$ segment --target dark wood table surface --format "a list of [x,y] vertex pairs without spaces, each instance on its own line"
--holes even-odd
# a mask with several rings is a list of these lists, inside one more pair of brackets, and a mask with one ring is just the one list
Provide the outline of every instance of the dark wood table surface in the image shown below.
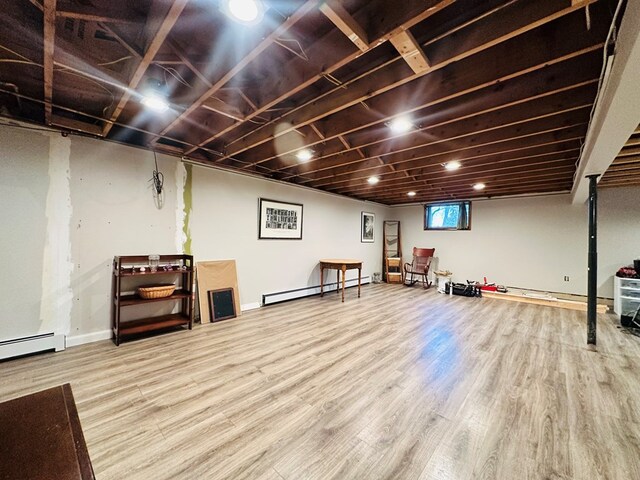
[[70,385],[66,384],[0,403],[0,480],[86,480],[95,478],[82,431]]

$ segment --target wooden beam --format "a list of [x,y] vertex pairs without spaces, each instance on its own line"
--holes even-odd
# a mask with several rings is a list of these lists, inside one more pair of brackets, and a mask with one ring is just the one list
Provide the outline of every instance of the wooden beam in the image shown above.
[[341,31],[363,52],[369,51],[369,43],[366,32],[341,4],[336,0],[325,0],[320,7],[320,11]]
[[640,155],[640,147],[623,147],[623,148],[618,154],[615,159],[617,159],[628,156],[633,156]]
[[221,100],[215,97],[211,97],[205,101],[202,105],[202,107],[208,110],[233,119],[237,121],[244,121],[244,114],[238,109],[233,106],[228,104]]
[[[491,292],[483,292],[483,296],[487,298],[505,300],[538,305],[581,311],[587,311],[587,303],[575,301],[559,299],[554,297],[525,296],[524,294]],[[607,305],[600,304],[602,305],[597,305],[597,312],[602,314],[607,313],[608,309]],[[574,2],[577,0],[571,0]]]
[[[269,97],[258,102],[259,106],[246,120],[250,120],[313,84],[324,76],[344,67],[360,55],[360,51],[339,57],[336,53],[336,45],[344,38],[341,32],[334,30],[316,42],[307,49],[308,56],[314,59],[313,64],[298,58],[294,58],[283,67],[281,71],[294,71],[298,73],[291,83],[288,76],[279,76],[273,85],[268,85],[261,89]],[[427,2],[420,0],[408,0],[403,2],[388,15],[380,17],[388,20],[378,27],[379,35],[372,40],[371,44],[376,45],[382,43],[390,36],[404,29],[410,28],[452,4],[456,0],[442,0]],[[199,143],[198,147],[203,146],[239,128],[242,124],[233,121]],[[370,2],[362,10],[363,17],[370,12]],[[186,154],[192,153],[195,149],[187,150]],[[387,7],[386,3],[382,1],[381,6]]]
[[[564,182],[557,185],[544,185],[540,186],[532,185],[524,187],[516,187],[504,189],[494,189],[490,192],[483,191],[477,192],[473,190],[437,193],[439,192],[429,192],[428,194],[418,193],[419,196],[414,197],[411,202],[419,201],[423,203],[437,202],[446,200],[457,199],[463,199],[470,200],[488,198],[503,196],[551,194],[568,193],[570,189]],[[407,196],[394,200],[390,200],[381,203],[391,204],[407,203]]]
[[140,61],[131,78],[128,86],[121,97],[115,109],[106,123],[103,128],[103,136],[107,136],[115,122],[116,122],[131,96],[131,92],[137,88],[145,73],[179,17],[189,0],[175,0],[171,5],[167,13],[149,44],[143,57]]
[[[594,99],[597,77],[578,86],[548,85],[548,87],[559,87],[547,92],[536,94],[539,90],[534,76],[528,76],[529,82],[523,79],[527,88],[518,92],[522,98],[517,97],[509,84],[503,84],[502,92],[491,95],[482,95],[482,91],[476,96],[464,96],[458,101],[449,103],[442,113],[428,109],[423,114],[431,120],[429,126],[416,131],[412,136],[392,143],[393,147],[388,146],[393,137],[380,134],[378,129],[373,130],[371,140],[364,140],[359,136],[354,139],[354,148],[365,148],[371,153],[366,158],[404,152],[411,155],[413,149],[448,141],[466,133],[471,135],[520,121],[528,121],[544,115],[550,115],[561,112],[557,107],[558,100],[569,108],[587,105]],[[322,170],[335,168],[338,160],[343,164],[355,163],[359,158],[349,150],[337,150],[339,158],[330,154],[313,160],[305,165],[289,166],[283,169],[289,178],[303,173],[307,174]],[[464,106],[467,101],[477,107],[478,111],[471,111],[460,117],[458,105]],[[275,160],[264,163],[268,168],[277,169],[281,162]],[[555,81],[566,78],[562,76],[555,76]]]
[[[427,103],[416,106],[420,109],[414,112],[416,119],[425,118],[430,126],[438,126],[504,108],[531,100],[542,99],[547,96],[587,85],[597,79],[601,55],[599,47],[593,46],[587,60],[579,52],[575,57],[550,59],[548,57],[539,59],[544,63],[499,79],[500,91],[496,93],[491,82],[486,83],[484,87],[467,89],[460,92],[447,93],[446,82],[432,89],[421,98]],[[325,131],[329,140],[337,135],[352,134],[372,126],[377,136],[386,137],[379,133],[380,119],[367,114],[357,116],[358,109],[350,109],[333,116],[326,123]],[[321,158],[313,159],[309,164],[292,166],[270,152],[270,145],[265,145],[269,152],[268,161],[254,160],[255,163],[261,163],[273,170],[285,169],[289,173],[307,172],[317,166],[330,162],[330,167],[336,166],[333,160]],[[386,105],[381,101],[393,102],[393,91],[373,100],[376,113],[384,118]],[[422,132],[428,129],[416,129],[413,133],[404,137],[402,143],[414,142],[411,147],[419,146]],[[347,152],[346,156],[341,156],[341,162],[347,162],[347,156],[354,162],[358,157]],[[471,104],[478,107],[478,112],[465,112],[465,106]],[[250,157],[254,159],[262,156],[260,151],[253,150]],[[445,100],[431,100],[429,96],[442,96]],[[394,138],[387,133],[386,139]],[[363,143],[357,142],[357,146],[361,147]],[[375,154],[383,153],[378,150]]]
[[501,196],[512,195],[566,193],[570,192],[571,181],[565,181],[549,183],[545,181],[526,185],[495,188],[489,186],[482,191],[474,191],[470,184],[467,187],[454,190],[440,192],[436,190],[424,189],[421,191],[417,191],[418,195],[412,199],[408,199],[405,193],[393,198],[379,198],[373,194],[362,195],[353,197],[374,201],[389,205],[394,204],[420,201],[422,203],[427,203],[455,199],[463,199],[472,200],[478,198],[491,198]]
[[43,59],[44,85],[45,119],[45,124],[50,126],[52,118],[53,77],[54,54],[55,46],[55,28],[56,0],[44,0],[43,9],[43,26],[44,30],[43,37],[44,42]]
[[413,36],[410,31],[406,30],[399,33],[389,39],[392,44],[411,68],[415,74],[421,74],[426,72],[430,67],[429,62],[422,48]]
[[36,7],[41,11],[44,11],[44,8],[42,4],[39,0],[29,0],[31,4],[32,4]]
[[636,156],[627,156],[629,157],[616,158],[610,167],[625,165],[632,165],[640,162],[640,155]]
[[[410,184],[404,183],[392,186],[384,182],[377,184],[374,189],[379,189],[378,198],[391,197],[403,192],[409,187],[417,187],[422,180],[432,187],[437,186],[444,190],[461,187],[466,188],[479,181],[491,186],[507,186],[515,184],[519,185],[528,182],[554,180],[558,179],[571,182],[575,168],[575,159],[566,160],[554,166],[538,165],[534,167],[525,166],[517,172],[506,172],[476,173],[454,178],[448,176],[446,172],[441,172],[436,176],[425,176],[417,177],[417,182]],[[365,191],[366,186],[336,189],[339,193],[349,195]]]
[[[576,155],[576,151],[564,153],[555,154],[536,158],[528,158],[524,156],[503,160],[498,164],[494,164],[485,160],[465,167],[462,173],[445,171],[440,165],[430,165],[427,174],[427,169],[423,169],[412,176],[413,182],[407,182],[407,178],[394,174],[381,175],[381,182],[377,185],[389,192],[422,182],[437,184],[455,183],[460,179],[464,179],[468,182],[472,179],[480,177],[507,175],[512,174],[525,175],[530,172],[561,168],[574,167]],[[365,178],[334,186],[347,191],[356,192],[371,188]]]
[[83,8],[79,8],[75,10],[59,10],[55,13],[57,17],[66,18],[71,18],[91,22],[117,23],[124,24],[134,24],[143,22],[144,18],[133,18],[130,16],[122,16],[118,13],[108,14],[99,13],[93,9]]
[[191,62],[186,53],[173,39],[169,39],[168,44],[175,54],[176,54],[183,64],[187,66],[200,80],[204,85],[208,88],[212,87],[212,85],[203,73]]
[[549,166],[542,164],[532,167],[529,171],[513,173],[509,172],[494,171],[489,173],[479,173],[451,178],[446,174],[450,172],[441,171],[437,174],[415,176],[416,181],[410,181],[397,174],[385,176],[378,184],[372,186],[364,182],[353,185],[329,185],[322,188],[346,195],[356,195],[372,191],[381,197],[392,196],[409,188],[418,188],[420,183],[433,187],[444,189],[467,188],[477,182],[482,182],[496,187],[502,185],[508,186],[521,184],[534,179],[547,178],[553,179],[559,177],[563,180],[571,182],[575,171],[575,158],[562,160],[555,165]]
[[105,30],[122,46],[130,53],[135,57],[139,59],[142,59],[144,55],[142,51],[137,47],[133,45],[125,39],[123,33],[121,33],[117,27],[108,25],[100,22],[99,26]]
[[[439,164],[454,159],[463,161],[500,155],[507,157],[527,150],[565,142],[583,138],[586,124],[575,127],[565,128],[561,127],[554,130],[537,133],[528,137],[528,143],[523,143],[521,138],[492,141],[485,143],[479,140],[478,145],[459,148],[442,146],[434,148],[428,153],[418,156],[407,156],[391,161],[384,157],[387,164],[393,164],[397,171],[407,170],[411,174],[419,174],[421,169],[433,164]],[[369,173],[365,170],[359,170],[352,166],[352,172],[342,171],[340,175],[327,175],[333,172],[321,172],[323,178],[307,180],[308,176],[301,177],[298,183],[314,187],[319,187],[333,183],[361,180]]]
[[96,136],[102,136],[102,129],[97,125],[71,119],[54,114],[52,117],[51,125],[61,127],[65,129],[81,132]]
[[57,36],[55,43],[56,44],[54,65],[59,72],[65,71],[69,71],[108,86],[112,87],[117,90],[124,90],[126,84],[126,80],[116,72],[104,70],[94,66],[95,61],[88,57],[86,53],[75,45],[66,41],[63,37]]
[[[423,145],[404,150],[401,146],[396,146],[385,153],[380,151],[369,152],[368,158],[382,157],[387,164],[401,165],[405,163],[411,165],[416,165],[420,159],[429,158],[441,152],[454,150],[461,153],[469,150],[473,151],[481,147],[508,142],[519,143],[526,145],[541,134],[561,131],[584,124],[588,121],[589,105],[580,108],[561,111],[556,114],[542,116],[536,119],[526,119],[478,132],[468,131],[456,137],[448,138],[443,134],[442,140],[427,141]],[[315,174],[307,173],[305,178],[313,178],[320,177],[334,179],[343,174],[356,175],[359,169],[358,162],[346,165],[338,166],[320,171]],[[462,127],[467,128],[463,122]],[[452,125],[451,131],[456,127]]]
[[325,137],[324,133],[320,131],[318,127],[314,124],[313,123],[309,125],[319,138],[320,140],[324,140],[325,138]]
[[[158,136],[163,136],[179,124],[183,122],[186,117],[197,110],[202,104],[219,90],[225,86],[233,77],[248,65],[270,46],[272,45],[274,40],[280,37],[290,28],[312,10],[316,7],[318,0],[308,0],[307,2],[263,40],[237,63],[217,81],[213,84],[196,100],[187,108],[183,111],[167,126],[162,130]],[[190,153],[196,149],[191,149],[186,154]]]
[[[468,162],[456,172],[446,171],[441,165],[432,164],[411,175],[416,181],[431,180],[438,184],[454,183],[464,180],[468,181],[479,176],[488,177],[516,174],[521,175],[524,179],[528,173],[533,173],[545,170],[552,170],[560,168],[575,167],[575,160],[580,150],[576,149],[570,151],[531,157],[527,156],[514,157],[496,162],[486,159],[480,159],[474,162]],[[381,177],[381,184],[386,192],[392,192],[406,185],[406,177],[402,177],[389,175]],[[353,192],[366,188],[368,184],[364,178],[341,187]]]
[[[392,91],[419,78],[420,74],[406,75],[399,71],[395,65],[390,63],[376,70],[375,75],[358,77],[348,84],[348,89],[337,88],[320,100],[314,99],[257,128],[251,133],[227,144],[227,154],[220,161],[273,140],[277,136],[285,134],[293,129],[321,119],[367,100],[368,104],[375,97],[387,92],[391,95],[396,95]],[[541,18],[535,16],[540,14],[537,6],[539,2],[523,6],[531,10],[519,14],[508,11],[500,11],[505,15],[513,13],[513,18],[495,18],[481,29],[487,36],[479,39],[473,36],[474,46],[466,50],[455,51],[453,55],[432,66],[429,72],[436,72],[456,62],[454,69],[460,69],[461,60],[472,57],[471,62],[480,58],[478,53],[517,37],[532,32],[520,44],[527,47],[527,55],[521,52],[505,51],[505,55],[512,57],[513,62],[530,63],[528,56],[548,57],[549,53],[538,47],[539,43],[549,41],[549,32],[532,31],[536,28],[565,16],[575,11],[577,7],[569,7],[557,10],[558,2],[546,6],[552,9],[552,13],[546,14]],[[568,51],[567,56],[574,53],[575,44],[582,42],[584,48],[593,48],[594,27],[589,35],[576,35],[573,48],[568,45],[557,45],[557,49]],[[570,18],[569,23],[558,28],[554,33],[559,37],[566,38],[566,29],[580,32],[584,30],[583,24],[574,18]],[[406,85],[410,92],[408,98],[414,98],[416,93],[416,84]],[[272,127],[274,122],[291,127],[279,129],[276,133]],[[538,37],[545,37],[538,42],[530,41]],[[509,62],[500,62],[507,69]],[[536,20],[532,21],[529,15],[533,15]],[[489,60],[481,59],[485,64]],[[456,88],[458,92],[464,89]]]

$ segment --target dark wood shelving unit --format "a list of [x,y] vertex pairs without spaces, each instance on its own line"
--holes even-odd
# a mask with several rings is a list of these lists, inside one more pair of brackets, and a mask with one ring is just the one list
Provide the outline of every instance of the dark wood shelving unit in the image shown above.
[[[114,256],[113,271],[112,294],[113,301],[112,314],[112,340],[116,345],[130,337],[181,327],[193,328],[194,282],[194,266],[193,255],[176,254],[172,255],[160,255],[158,271],[153,272],[149,271],[149,255],[123,256]],[[181,302],[180,312],[176,313],[157,315],[133,320],[121,321],[121,311],[123,307],[148,304],[158,302]],[[124,293],[122,288],[133,289],[144,284],[148,284],[150,280],[145,277],[152,277],[159,282],[165,277],[173,277],[173,282],[163,282],[176,284],[176,289],[172,295],[167,297],[146,299],[141,297],[137,294]],[[143,266],[146,271],[139,271]],[[126,278],[127,286],[123,285]],[[170,266],[170,271],[164,268]]]

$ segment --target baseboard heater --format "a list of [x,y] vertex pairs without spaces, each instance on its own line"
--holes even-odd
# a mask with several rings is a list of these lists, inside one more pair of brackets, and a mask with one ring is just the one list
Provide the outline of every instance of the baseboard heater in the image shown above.
[[[278,292],[270,293],[262,295],[262,305],[264,306],[305,297],[316,295],[320,294],[320,285]],[[336,290],[337,285],[336,281],[331,283],[324,284],[323,289],[325,293]],[[345,288],[357,287],[358,283],[357,277],[354,279],[347,279],[345,283]],[[361,279],[361,284],[364,285],[370,283],[370,276],[363,276]]]
[[59,351],[65,349],[65,336],[61,334],[47,333],[37,335],[15,339],[0,341],[0,360],[6,359],[29,354],[52,350]]

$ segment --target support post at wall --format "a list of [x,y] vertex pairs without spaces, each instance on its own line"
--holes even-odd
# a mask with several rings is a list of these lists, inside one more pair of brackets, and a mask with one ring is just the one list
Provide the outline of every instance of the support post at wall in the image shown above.
[[595,347],[596,343],[597,287],[597,179],[600,174],[586,176],[589,180],[589,196],[588,200],[589,220],[588,273],[588,285],[587,316],[587,344]]

